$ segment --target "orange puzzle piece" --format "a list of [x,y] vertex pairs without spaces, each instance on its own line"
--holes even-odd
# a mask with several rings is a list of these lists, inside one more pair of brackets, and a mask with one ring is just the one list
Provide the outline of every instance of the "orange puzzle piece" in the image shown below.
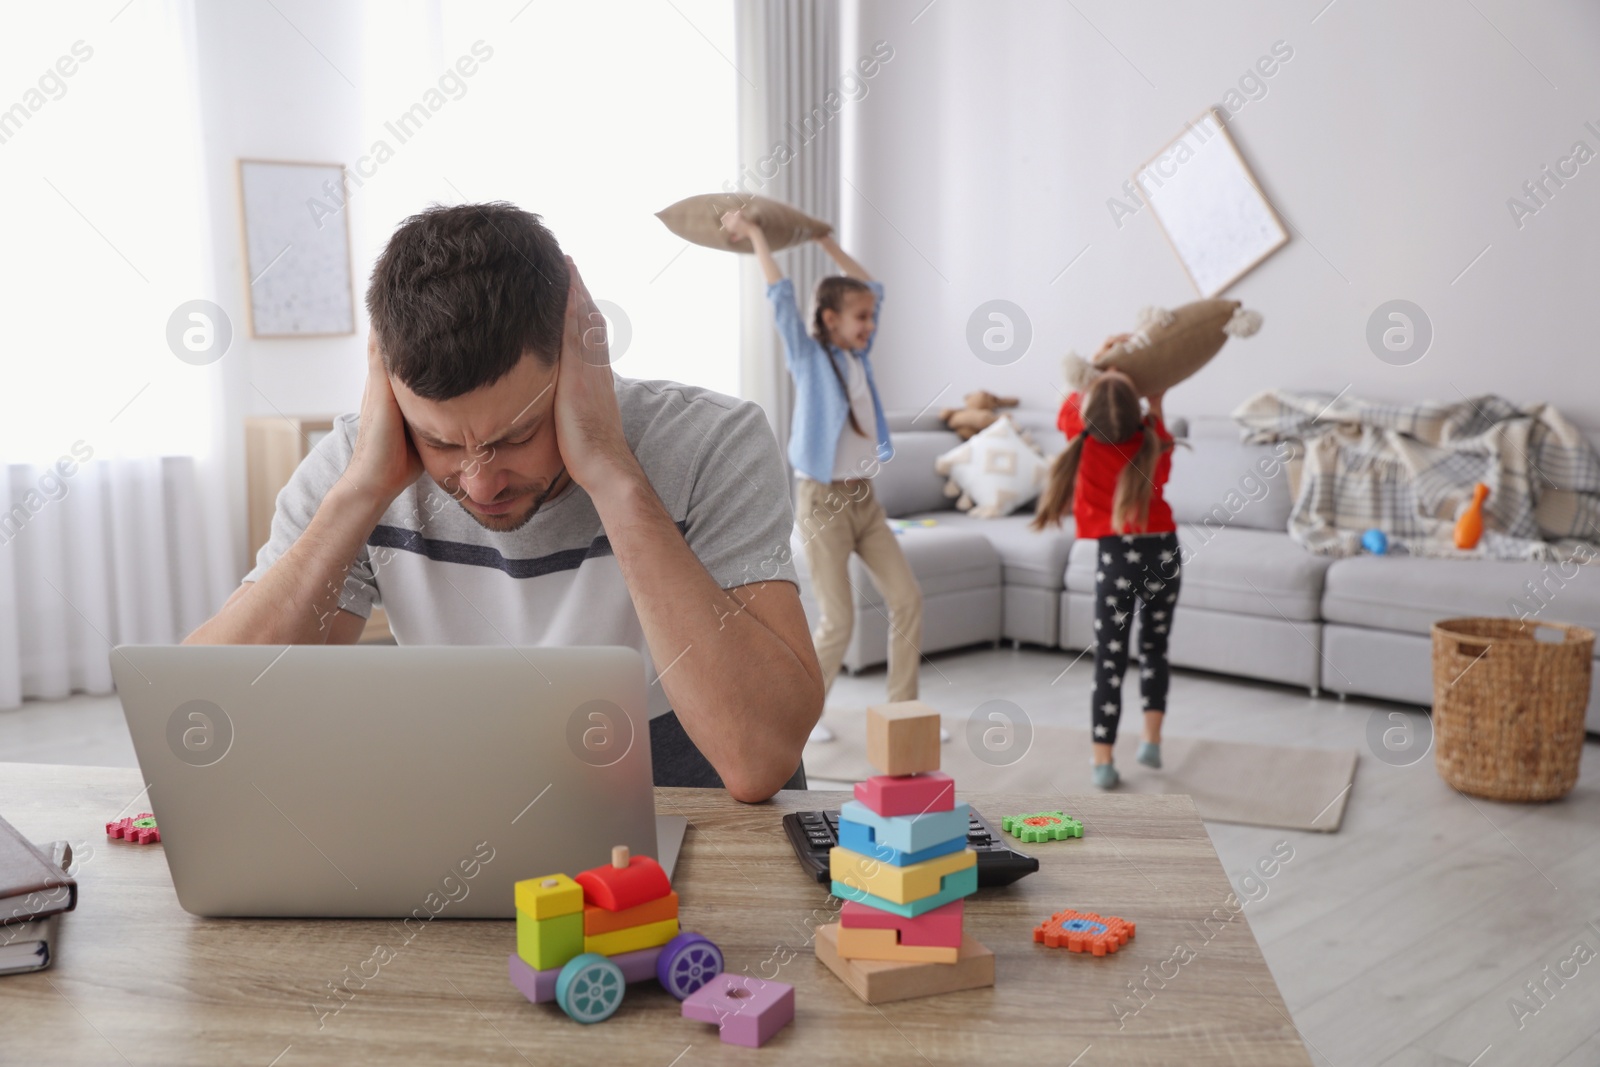
[[1062,947],[1075,952],[1089,952],[1096,956],[1103,956],[1116,951],[1134,936],[1136,925],[1114,916],[1103,917],[1095,913],[1081,913],[1071,910],[1062,910],[1034,928],[1033,940],[1053,948]]

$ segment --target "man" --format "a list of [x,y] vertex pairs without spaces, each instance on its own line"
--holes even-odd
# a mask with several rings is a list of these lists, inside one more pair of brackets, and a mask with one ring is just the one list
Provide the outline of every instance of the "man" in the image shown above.
[[725,786],[739,801],[760,802],[782,787],[804,788],[801,748],[822,711],[823,689],[788,549],[793,520],[785,473],[775,440],[758,406],[687,385],[616,379],[610,368],[604,323],[575,267],[537,217],[505,203],[433,208],[402,223],[374,268],[367,297],[371,326],[367,382],[359,416],[342,415],[280,493],[272,534],[240,588],[186,643],[354,643],[380,596],[400,644],[627,645],[639,648],[651,666],[651,739],[657,784]]

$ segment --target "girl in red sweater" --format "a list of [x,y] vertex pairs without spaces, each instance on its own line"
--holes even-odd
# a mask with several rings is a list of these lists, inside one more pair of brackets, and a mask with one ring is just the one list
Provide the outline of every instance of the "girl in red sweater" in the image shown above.
[[1161,494],[1170,472],[1171,437],[1162,420],[1162,395],[1150,396],[1148,414],[1141,411],[1140,399],[1131,379],[1118,371],[1105,371],[1082,392],[1067,396],[1057,421],[1070,443],[1053,463],[1047,487],[1039,499],[1033,529],[1059,524],[1069,510],[1075,517],[1078,538],[1096,540],[1095,632],[1096,638],[1093,704],[1094,785],[1109,790],[1120,780],[1111,756],[1121,711],[1121,685],[1128,666],[1132,616],[1138,603],[1143,736],[1137,760],[1159,769],[1161,732],[1168,686],[1167,644],[1181,579],[1179,548],[1171,511]]

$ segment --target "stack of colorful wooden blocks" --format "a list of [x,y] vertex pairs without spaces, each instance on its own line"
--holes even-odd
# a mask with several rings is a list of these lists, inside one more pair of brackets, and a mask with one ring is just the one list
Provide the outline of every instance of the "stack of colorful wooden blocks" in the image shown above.
[[994,984],[994,955],[964,931],[964,898],[977,890],[976,854],[967,848],[969,806],[956,802],[954,779],[940,771],[940,725],[937,713],[919,702],[902,702],[867,709],[868,761],[881,773],[855,786],[856,799],[840,808],[839,844],[830,855],[833,894],[844,901],[839,922],[817,929],[816,956],[868,1003],[879,1003]]

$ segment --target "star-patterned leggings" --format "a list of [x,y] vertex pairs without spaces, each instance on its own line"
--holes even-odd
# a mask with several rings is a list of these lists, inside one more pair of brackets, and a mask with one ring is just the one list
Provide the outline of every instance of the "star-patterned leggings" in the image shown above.
[[1109,744],[1116,739],[1121,709],[1121,687],[1129,662],[1131,623],[1138,598],[1141,708],[1165,711],[1169,677],[1167,657],[1168,637],[1181,582],[1180,554],[1176,533],[1111,536],[1098,539],[1094,623],[1097,638],[1092,716],[1094,741]]

